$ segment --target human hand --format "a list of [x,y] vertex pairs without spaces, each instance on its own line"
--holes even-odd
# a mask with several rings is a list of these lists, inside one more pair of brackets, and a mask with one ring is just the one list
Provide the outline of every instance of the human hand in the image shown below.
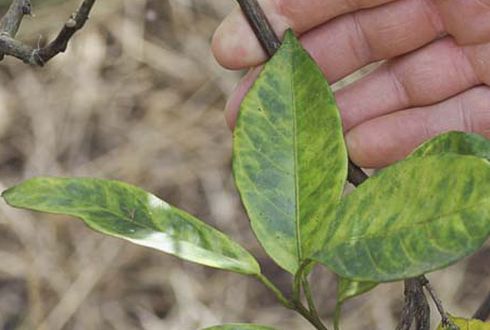
[[[382,167],[403,158],[422,142],[440,133],[455,130],[480,133],[490,138],[490,0],[258,0],[277,33],[280,37],[289,26],[300,36],[302,43],[319,65],[331,84],[372,62],[388,60],[370,74],[338,91],[336,97],[343,121],[350,158],[362,167]],[[223,22],[216,32],[212,44],[213,53],[220,64],[231,69],[241,69],[255,66],[266,60],[266,56],[240,10],[236,8]],[[227,102],[226,116],[228,124],[233,127],[241,101],[260,71],[260,67],[250,70]]]

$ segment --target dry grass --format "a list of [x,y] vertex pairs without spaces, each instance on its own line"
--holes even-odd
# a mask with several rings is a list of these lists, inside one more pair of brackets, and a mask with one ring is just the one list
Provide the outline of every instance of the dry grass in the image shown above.
[[[221,113],[226,97],[238,79],[238,74],[222,70],[214,61],[209,50],[209,41],[214,29],[233,4],[231,0],[104,0],[98,2],[88,26],[74,39],[67,54],[60,56],[43,69],[32,69],[10,58],[2,62],[0,68],[0,185],[2,189],[29,177],[38,175],[91,176],[123,180],[140,186],[204,219],[228,233],[249,248],[264,263],[264,269],[285,289],[289,279],[267,260],[252,235],[233,186],[230,170],[231,135],[226,127]],[[2,203],[0,210],[0,329],[84,330],[115,329],[196,329],[224,322],[255,322],[273,325],[280,329],[309,329],[308,325],[294,314],[281,308],[266,290],[253,280],[180,262],[174,258],[93,233],[80,222],[70,219],[13,210]],[[481,281],[490,272],[478,256],[433,276],[435,285],[454,313],[470,314],[475,308],[476,301],[490,285]],[[346,305],[344,322],[345,329],[393,329],[399,309],[402,289],[399,284],[381,286],[372,293]],[[77,1],[56,2],[36,9],[37,18],[25,21],[22,31],[23,38],[35,44],[55,32]],[[324,271],[315,275],[319,279],[316,291],[325,317],[332,314],[335,287],[332,275]]]

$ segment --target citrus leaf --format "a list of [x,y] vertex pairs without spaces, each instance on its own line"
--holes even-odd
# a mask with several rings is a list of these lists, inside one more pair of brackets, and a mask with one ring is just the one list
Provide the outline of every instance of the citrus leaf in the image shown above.
[[[490,330],[490,323],[488,322],[483,322],[479,320],[470,320],[451,316],[450,318],[454,323],[455,325],[459,327],[460,330]],[[441,323],[437,329],[440,330],[448,330],[448,328],[444,328]]]
[[337,297],[337,302],[342,304],[347,300],[363,294],[375,288],[379,284],[374,282],[363,282],[353,281],[349,279],[345,278],[339,278]]
[[474,252],[483,244],[490,234],[490,163],[483,159],[470,156],[448,154],[418,158],[411,158],[389,167],[370,178],[342,201],[326,238],[324,248],[315,256],[316,260],[328,266],[341,276],[359,281],[384,282],[414,277],[449,265]]
[[320,69],[302,47],[291,31],[287,31],[280,49],[267,64],[242,103],[234,134],[234,154],[233,167],[236,184],[256,235],[268,254],[284,269],[294,274],[303,260],[307,258],[317,246],[318,237],[324,236],[328,225],[325,221],[328,215],[339,203],[347,173],[347,156],[340,117],[333,95]]
[[250,324],[226,324],[228,325],[223,325],[215,326],[208,328],[202,330],[274,330],[273,328],[265,326]]
[[449,132],[440,135],[426,142],[420,146],[412,153],[410,157],[421,157],[431,155],[450,153],[465,155],[471,155],[490,160],[490,140],[478,134],[459,132]]
[[155,196],[131,185],[116,181],[85,178],[46,178],[30,179],[5,191],[2,195],[8,204],[15,207],[50,213],[68,215],[80,218],[91,228],[102,233],[124,239],[136,244],[162,251],[192,262],[245,274],[257,274],[261,271],[256,261],[249,253],[222,233],[181,210],[172,207]]

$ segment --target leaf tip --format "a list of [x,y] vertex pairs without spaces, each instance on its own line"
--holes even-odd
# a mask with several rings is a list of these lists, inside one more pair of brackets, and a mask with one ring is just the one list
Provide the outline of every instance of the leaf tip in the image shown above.
[[15,186],[13,187],[11,187],[1,192],[1,197],[9,204],[10,204],[10,200],[11,194]]
[[299,42],[294,32],[291,28],[288,28],[285,32],[283,38],[283,45],[290,44],[295,44],[299,43]]

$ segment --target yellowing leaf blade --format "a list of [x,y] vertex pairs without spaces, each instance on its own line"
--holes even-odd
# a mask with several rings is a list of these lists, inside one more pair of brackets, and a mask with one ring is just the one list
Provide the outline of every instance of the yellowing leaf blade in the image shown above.
[[7,203],[14,207],[50,213],[68,215],[80,218],[91,228],[104,234],[124,239],[136,244],[171,254],[186,260],[221,269],[252,275],[260,273],[260,269],[256,261],[247,251],[220,232],[183,211],[169,205],[155,196],[131,185],[116,181],[84,178],[33,178],[9,189],[2,194]]
[[[490,324],[489,322],[485,322],[478,320],[466,319],[462,318],[454,317],[451,316],[450,318],[454,323],[455,325],[459,327],[460,330],[490,330]],[[441,323],[436,330],[447,330],[447,328],[444,328]]]
[[294,274],[303,260],[312,254],[328,226],[328,215],[339,203],[347,173],[347,156],[339,113],[334,101],[332,93],[322,73],[291,32],[287,32],[281,48],[267,64],[242,103],[234,134],[234,154],[233,169],[237,186],[257,237],[267,252],[281,267]]
[[452,154],[469,155],[490,160],[490,140],[478,134],[461,132],[448,132],[435,137],[418,147],[409,157],[422,157],[432,155],[454,153]]
[[372,177],[344,199],[337,212],[322,250],[315,259],[331,268],[341,276],[357,281],[380,282],[391,281],[413,277],[447,266],[476,251],[486,240],[490,234],[490,165],[488,161],[477,157],[449,154],[407,159],[384,170]]

